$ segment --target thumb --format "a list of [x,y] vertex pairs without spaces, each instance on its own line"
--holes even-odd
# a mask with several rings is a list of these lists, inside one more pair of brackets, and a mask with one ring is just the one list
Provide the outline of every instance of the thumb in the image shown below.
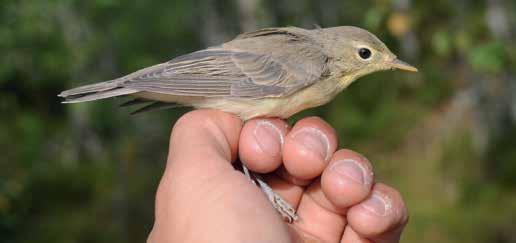
[[[165,174],[171,173],[176,174],[180,174],[183,176],[192,175],[194,180],[202,179],[201,177],[209,177],[228,169],[233,169],[230,162],[236,159],[238,147],[238,142],[242,125],[242,121],[235,116],[227,113],[215,110],[197,110],[188,113],[181,117],[176,123],[172,131],[169,148],[169,152]],[[182,178],[187,180],[190,178]]]
[[[172,131],[170,142],[169,153],[165,172],[160,182],[156,196],[155,213],[155,223],[148,240],[150,242],[167,242],[194,229],[188,229],[188,220],[195,220],[194,215],[199,214],[205,216],[210,214],[210,209],[203,205],[205,198],[209,198],[206,187],[217,175],[230,174],[234,170],[230,162],[236,158],[239,135],[242,125],[242,121],[236,117],[223,112],[212,110],[196,110],[186,114],[177,121]],[[211,222],[205,220],[205,224]]]

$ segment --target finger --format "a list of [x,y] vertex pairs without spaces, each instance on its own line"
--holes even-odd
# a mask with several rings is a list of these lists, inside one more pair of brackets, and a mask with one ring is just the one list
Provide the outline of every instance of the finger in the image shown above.
[[376,184],[373,188],[372,192],[366,200],[357,205],[356,205],[349,209],[347,217],[349,222],[349,226],[359,235],[363,238],[370,239],[374,242],[384,243],[389,243],[398,242],[402,231],[408,220],[408,211],[399,192],[392,188],[383,184]]
[[[335,132],[327,123],[316,117],[304,119],[298,122],[285,138],[285,143],[283,149],[283,161],[284,165],[277,169],[275,174],[266,176],[267,183],[291,205],[296,208],[300,201],[305,186],[311,183],[313,178],[319,176],[324,168],[320,168],[326,165],[326,158],[322,159],[318,158],[314,160],[312,155],[316,153],[320,154],[333,153],[337,145],[337,141]],[[290,170],[287,167],[286,163],[290,163]],[[304,173],[305,178],[301,175],[298,172]],[[292,136],[293,131],[297,133]],[[286,145],[289,138],[290,142]],[[318,140],[321,143],[317,144]],[[289,171],[294,171],[293,174]]]
[[247,122],[242,129],[239,144],[239,157],[244,164],[252,171],[260,173],[268,173],[274,171],[281,165],[282,159],[282,150],[285,137],[288,131],[288,125],[285,121],[278,119],[267,119],[262,118],[258,119],[254,119]]
[[[197,181],[203,178],[218,174],[222,170],[233,169],[230,162],[236,159],[239,136],[242,125],[242,121],[235,116],[220,111],[212,110],[196,110],[186,114],[179,119],[174,126],[171,136],[167,166],[165,173],[165,177],[170,173],[181,174],[183,182]],[[211,158],[207,162],[206,158]]]
[[345,215],[348,208],[366,198],[370,191],[373,178],[372,168],[368,160],[359,154],[349,150],[338,150],[332,157],[328,166],[324,171],[320,181],[313,182],[305,192],[302,197],[297,210],[302,221],[296,222],[297,227],[317,237],[329,242],[336,242],[340,240],[346,224],[346,219]]
[[312,117],[299,120],[286,137],[283,152],[283,162],[287,172],[295,178],[305,180],[314,178],[320,175],[326,166],[333,153],[337,147],[337,137],[334,129],[328,124],[321,119],[316,117]]
[[293,185],[299,186],[300,187],[304,187],[310,184],[313,180],[314,179],[302,179],[295,177],[287,171],[287,169],[283,166],[282,166],[276,170],[275,173],[278,177],[287,182]]
[[343,243],[372,243],[372,241],[368,239],[363,238],[359,235],[348,225],[349,226],[346,226],[343,236],[340,242]]
[[[291,205],[296,208],[300,201],[305,186],[311,183],[313,178],[319,176],[324,168],[327,159],[314,158],[313,153],[324,154],[329,153],[330,155],[334,152],[337,145],[337,141],[335,132],[327,123],[316,117],[302,119],[295,125],[293,129],[286,137],[285,144],[287,144],[287,139],[291,139],[286,152],[284,146],[283,157],[283,161],[284,165],[277,169],[275,173],[266,177],[267,183]],[[287,163],[291,163],[290,170],[287,167]],[[305,176],[304,177],[297,172],[302,172]],[[290,171],[294,171],[293,175]],[[317,144],[318,140],[321,143]]]
[[313,183],[302,196],[298,206],[297,212],[299,216],[298,220],[294,222],[294,227],[301,231],[313,236],[313,237],[318,239],[322,242],[338,242],[340,239],[347,222],[345,216],[333,210],[325,204],[321,202],[321,196],[324,197],[321,192],[320,181],[316,179]]
[[360,202],[366,198],[369,194],[374,180],[374,175],[371,163],[363,156],[351,150],[342,149],[336,152],[333,156],[328,166],[324,171],[321,178],[321,187],[325,197],[320,197],[320,201],[326,205],[326,207],[331,207],[333,211],[344,213],[347,208]]

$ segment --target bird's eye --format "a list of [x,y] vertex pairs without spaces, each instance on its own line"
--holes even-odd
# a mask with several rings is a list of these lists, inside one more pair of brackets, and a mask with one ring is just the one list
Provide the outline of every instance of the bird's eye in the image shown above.
[[358,51],[359,56],[363,59],[366,60],[370,58],[372,53],[371,54],[371,50],[367,48],[360,48]]

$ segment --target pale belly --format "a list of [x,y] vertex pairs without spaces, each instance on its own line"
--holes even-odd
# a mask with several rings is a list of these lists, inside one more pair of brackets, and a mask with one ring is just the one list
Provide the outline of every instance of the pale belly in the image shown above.
[[233,99],[207,99],[206,101],[194,106],[202,108],[213,108],[236,114],[244,120],[246,120],[257,117],[272,117],[287,118],[303,110],[322,105],[329,102],[334,97],[324,96],[314,97],[319,95],[310,94],[313,92],[299,92],[288,97],[276,98],[267,98],[251,100]]
[[244,120],[246,120],[257,117],[272,117],[287,118],[303,110],[325,104],[332,100],[339,92],[347,86],[351,82],[346,82],[345,85],[340,85],[337,87],[331,85],[329,80],[326,80],[299,91],[287,97],[273,98],[251,99],[228,98],[216,97],[211,98],[187,96],[176,96],[172,95],[142,92],[133,95],[148,99],[166,102],[173,102],[197,108],[207,108],[216,109],[235,114]]

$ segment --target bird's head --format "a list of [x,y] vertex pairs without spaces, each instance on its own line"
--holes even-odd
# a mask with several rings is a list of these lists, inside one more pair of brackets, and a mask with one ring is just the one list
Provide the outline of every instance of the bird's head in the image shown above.
[[396,69],[414,72],[417,72],[417,69],[409,64],[398,59],[387,47],[387,46],[374,35],[363,29],[350,26],[341,26],[316,30],[316,38],[320,40],[326,54],[330,59],[330,67],[332,71],[343,76],[351,77],[354,79],[370,73],[382,70]]

